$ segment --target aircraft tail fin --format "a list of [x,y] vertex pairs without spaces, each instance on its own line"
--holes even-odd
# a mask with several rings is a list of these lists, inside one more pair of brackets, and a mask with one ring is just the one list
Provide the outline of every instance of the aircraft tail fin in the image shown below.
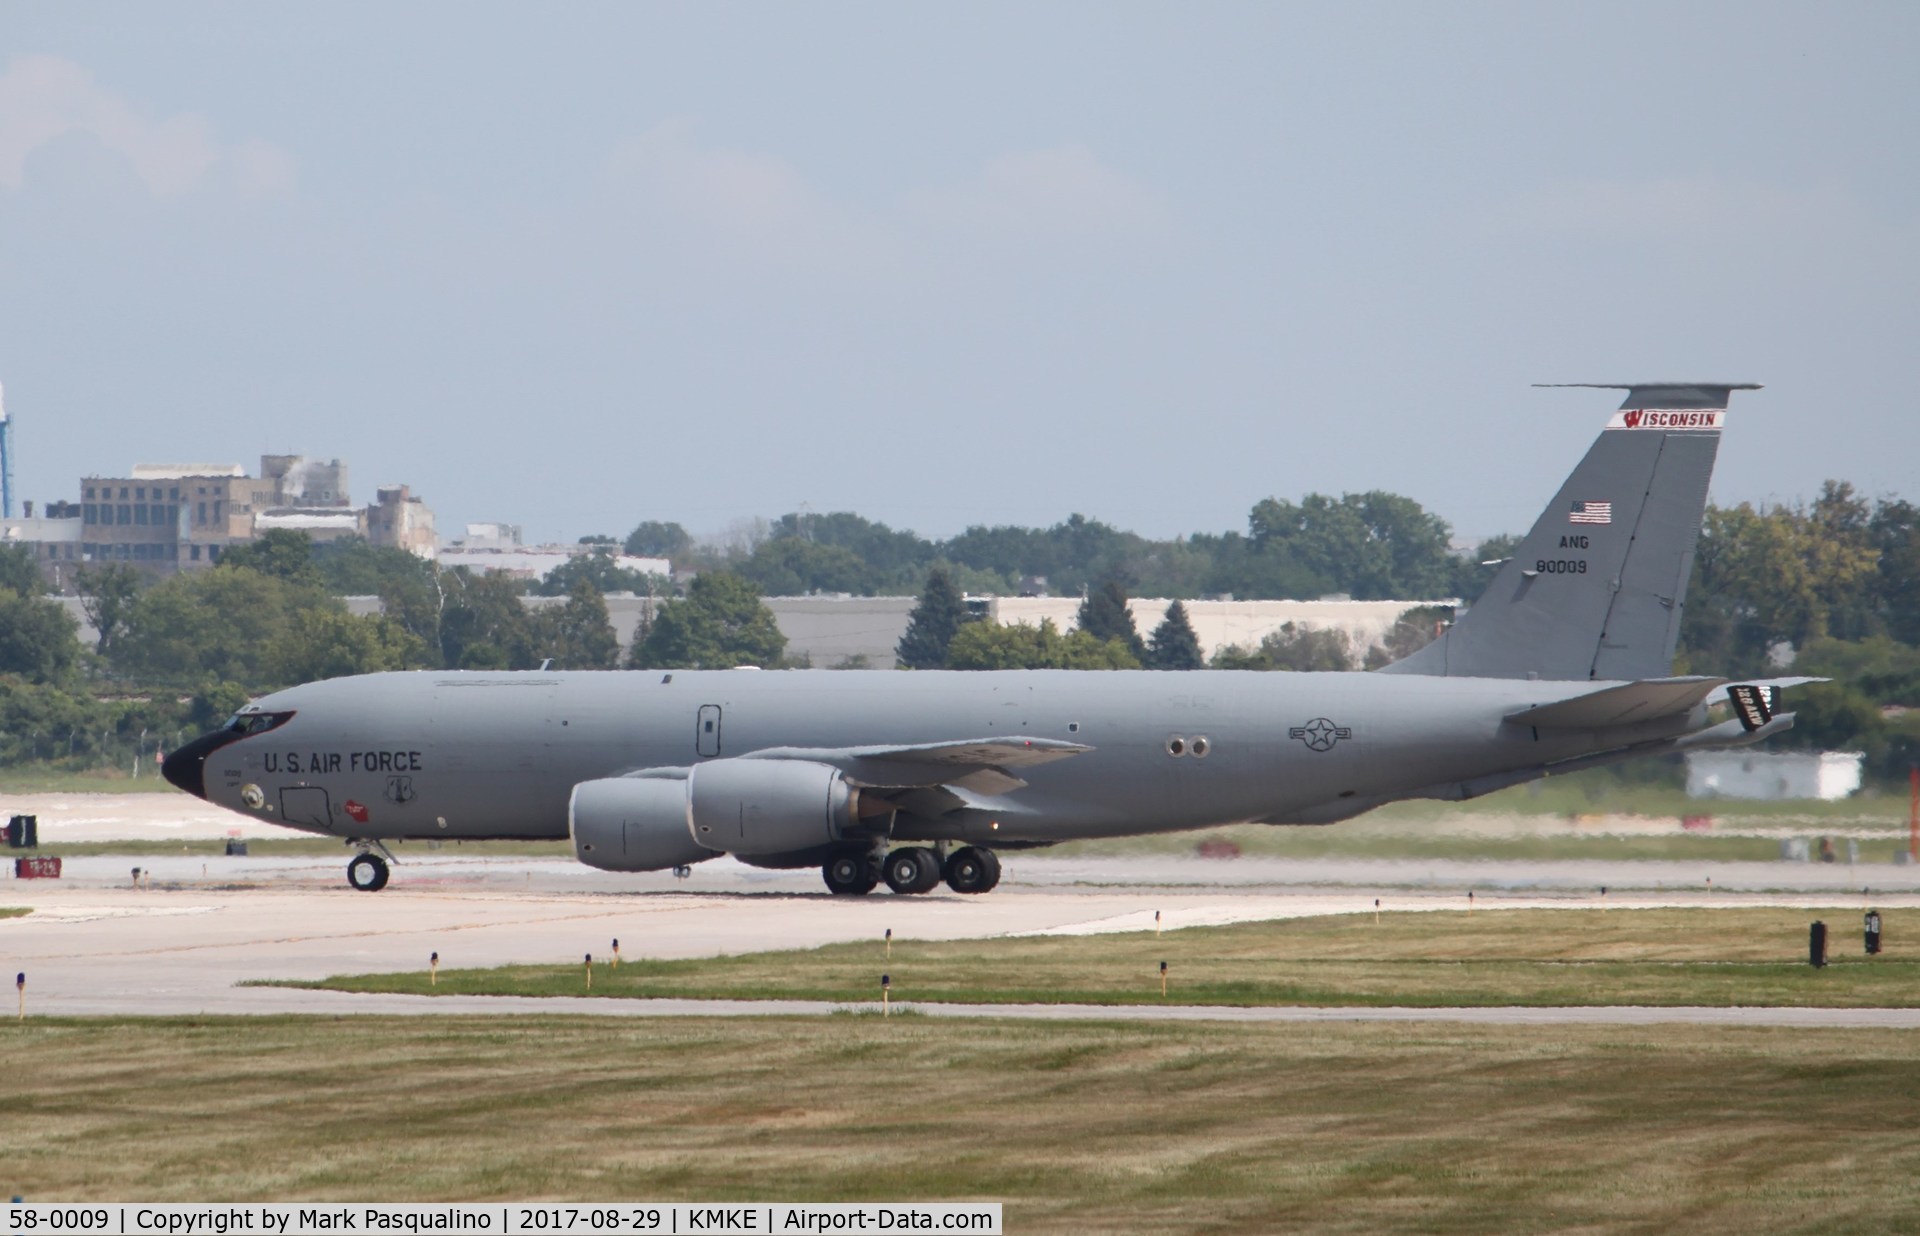
[[1687,587],[1730,391],[1759,388],[1753,384],[1663,383],[1628,385],[1581,384],[1628,391],[1625,401],[1510,559],[1503,562],[1487,591],[1439,640],[1381,671],[1439,676],[1624,681],[1663,678],[1670,675]]

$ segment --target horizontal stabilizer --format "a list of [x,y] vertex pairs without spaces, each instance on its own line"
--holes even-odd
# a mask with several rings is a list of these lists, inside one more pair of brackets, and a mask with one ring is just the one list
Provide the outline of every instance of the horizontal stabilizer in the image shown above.
[[1621,406],[1623,410],[1652,408],[1725,410],[1732,391],[1752,391],[1762,389],[1758,383],[1676,381],[1664,382],[1614,383],[1535,383],[1536,388],[1577,388],[1622,390],[1628,392]]
[[[1407,796],[1448,801],[1465,801],[1544,777],[1561,775],[1616,764],[1630,759],[1697,750],[1728,749],[1752,745],[1794,727],[1794,713],[1776,714],[1760,729],[1748,731],[1740,718],[1730,719],[1712,727],[1681,736],[1627,744],[1611,750],[1455,782],[1438,783],[1414,792]],[[1317,819],[1296,822],[1325,822]]]
[[1630,682],[1507,715],[1508,722],[1545,729],[1598,729],[1646,721],[1689,712],[1730,680],[1714,677],[1680,677]]
[[[1508,722],[1544,729],[1600,729],[1683,714],[1708,701],[1718,688],[1735,680],[1697,676],[1645,680],[1615,685],[1572,698],[1538,706],[1507,715]],[[1787,688],[1826,680],[1811,677],[1788,677],[1740,682],[1728,687],[1728,699],[1749,733],[1768,723],[1779,710],[1780,692]]]

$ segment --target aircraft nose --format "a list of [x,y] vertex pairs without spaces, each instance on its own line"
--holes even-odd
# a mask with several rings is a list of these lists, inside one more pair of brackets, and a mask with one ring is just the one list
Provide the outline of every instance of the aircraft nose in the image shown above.
[[204,753],[191,753],[191,749],[199,745],[198,741],[169,754],[162,763],[161,770],[163,777],[178,789],[204,799]]
[[197,797],[205,799],[205,760],[212,753],[239,737],[230,731],[222,730],[206,734],[170,753],[162,763],[161,771],[164,778],[178,788]]

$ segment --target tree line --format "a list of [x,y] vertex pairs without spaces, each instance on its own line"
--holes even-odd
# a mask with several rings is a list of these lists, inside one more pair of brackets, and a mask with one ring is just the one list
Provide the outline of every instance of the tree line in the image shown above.
[[[1254,647],[1224,649],[1204,660],[1184,605],[1176,600],[1147,631],[1135,628],[1128,595],[1192,596],[1232,577],[1235,595],[1261,595],[1255,580],[1307,579],[1293,594],[1320,596],[1328,582],[1355,596],[1477,595],[1511,538],[1497,538],[1467,560],[1445,552],[1446,526],[1393,494],[1261,502],[1244,533],[1157,543],[1077,517],[1051,529],[976,528],[939,544],[848,514],[786,517],[764,537],[724,549],[698,546],[674,524],[641,524],[624,547],[701,569],[684,587],[620,570],[612,552],[582,554],[534,584],[465,571],[353,540],[315,544],[303,534],[278,530],[228,552],[216,567],[147,583],[129,568],[108,564],[85,573],[84,604],[98,639],[84,648],[67,613],[45,596],[33,559],[19,548],[0,550],[0,764],[52,759],[80,766],[124,758],[138,738],[209,726],[252,695],[311,679],[395,669],[663,668],[789,665],[785,642],[761,598],[823,584],[819,562],[856,563],[831,591],[905,591],[919,596],[897,657],[905,668],[1360,669],[1407,654],[1436,632],[1437,614],[1410,612],[1379,650],[1353,649],[1338,632],[1283,627]],[[1808,504],[1707,508],[1675,671],[1746,677],[1788,672],[1835,679],[1797,693],[1797,745],[1865,749],[1875,772],[1891,775],[1920,760],[1920,509],[1902,499],[1871,499],[1832,481]],[[963,594],[1049,571],[1050,585],[1082,580],[1083,603],[1072,631],[972,621]],[[602,596],[610,590],[652,592],[659,600],[623,657]],[[351,614],[340,596],[378,596],[380,614]],[[1218,574],[1237,555],[1270,573]],[[523,605],[528,590],[549,600]]]
[[1677,671],[1740,676],[1789,673],[1833,680],[1796,690],[1791,700],[1799,715],[1788,742],[1805,748],[1863,750],[1870,773],[1900,778],[1920,762],[1920,507],[1899,498],[1868,499],[1846,482],[1829,480],[1810,504],[1711,506],[1706,511],[1683,623]]
[[1487,581],[1479,562],[1505,556],[1514,539],[1496,537],[1467,559],[1450,551],[1451,527],[1411,499],[1381,491],[1333,497],[1311,493],[1297,503],[1269,497],[1250,509],[1247,530],[1153,540],[1078,514],[1048,528],[977,525],[945,541],[931,539],[847,512],[791,513],[772,521],[756,521],[712,542],[700,543],[676,522],[646,521],[623,541],[628,554],[667,558],[676,565],[699,571],[728,570],[747,578],[763,595],[910,595],[918,593],[935,567],[968,594],[1018,595],[1029,580],[1043,579],[1055,595],[1081,595],[1117,578],[1135,595],[1193,598],[1229,595],[1241,599],[1306,599],[1340,592],[1360,600],[1477,596]]

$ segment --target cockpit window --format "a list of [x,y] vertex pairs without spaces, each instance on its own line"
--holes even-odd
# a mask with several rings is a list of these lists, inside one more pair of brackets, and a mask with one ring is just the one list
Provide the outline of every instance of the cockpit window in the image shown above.
[[279,713],[240,713],[231,718],[224,729],[246,736],[261,734],[280,727],[293,717],[293,711]]

